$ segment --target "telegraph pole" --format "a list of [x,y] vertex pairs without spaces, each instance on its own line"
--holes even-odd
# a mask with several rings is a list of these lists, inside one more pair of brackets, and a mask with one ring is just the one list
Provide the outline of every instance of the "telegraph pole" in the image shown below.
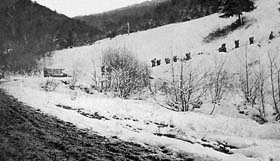
[[130,33],[130,24],[131,23],[127,22],[127,30],[128,36]]

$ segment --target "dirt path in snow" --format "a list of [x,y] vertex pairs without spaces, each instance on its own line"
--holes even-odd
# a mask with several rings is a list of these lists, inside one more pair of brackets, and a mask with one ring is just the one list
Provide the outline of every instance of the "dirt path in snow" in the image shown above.
[[122,141],[118,139],[107,138],[94,134],[90,134],[84,130],[78,129],[71,123],[62,121],[54,117],[43,114],[41,112],[30,107],[22,104],[12,97],[7,95],[0,89],[0,161],[33,160],[46,161],[69,161],[108,160],[154,160],[162,160],[167,161],[175,160],[198,161],[213,161],[213,159],[199,157],[188,154],[176,153],[172,152],[164,147],[143,147],[137,144]]

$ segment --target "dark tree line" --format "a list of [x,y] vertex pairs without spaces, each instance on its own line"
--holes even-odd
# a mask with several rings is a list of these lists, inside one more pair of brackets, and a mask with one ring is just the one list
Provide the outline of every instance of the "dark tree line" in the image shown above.
[[122,34],[127,33],[127,21],[130,25],[130,32],[141,31],[172,23],[188,21],[189,20],[205,16],[217,12],[220,4],[220,0],[168,0],[158,3],[153,1],[144,3],[142,5],[138,5],[122,9],[122,10],[111,11],[106,13],[95,15],[77,17],[77,19],[84,21],[89,25],[98,27],[102,31],[109,33],[114,31],[118,34]]
[[20,70],[31,71],[31,68],[36,68],[36,63],[38,59],[48,51],[82,45],[88,43],[92,42],[104,36],[103,32],[93,27],[91,27],[78,20],[74,20],[50,10],[49,9],[29,0],[15,0],[13,1],[3,0],[0,10],[0,64],[1,70],[19,71]]
[[220,12],[222,17],[227,18],[225,17],[237,16],[241,25],[243,12],[247,12],[251,11],[255,8],[254,1],[250,0],[167,0],[160,2],[146,2],[142,4],[130,7],[124,8],[120,10],[116,10],[96,15],[82,16],[76,18],[86,22],[89,25],[97,27],[101,30],[109,34],[113,32],[117,34],[123,34],[127,33],[127,24],[129,21],[130,27],[130,32],[133,32],[145,30],[172,23],[183,22],[202,17],[214,13]]
[[242,18],[243,12],[249,12],[255,9],[256,8],[253,0],[222,0],[222,2],[220,8],[220,12],[223,14],[219,17],[229,18],[227,17],[237,16],[240,24],[244,23]]

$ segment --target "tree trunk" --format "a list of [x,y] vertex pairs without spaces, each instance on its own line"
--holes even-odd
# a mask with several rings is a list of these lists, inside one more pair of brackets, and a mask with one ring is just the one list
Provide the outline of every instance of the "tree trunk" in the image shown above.
[[246,82],[246,89],[245,93],[246,101],[249,102],[250,102],[249,97],[249,73],[248,60],[247,49],[247,45],[246,43],[245,52],[245,68]]
[[[265,105],[264,92],[264,84],[265,82],[263,72],[261,69],[261,63],[259,63],[259,75],[260,83],[259,81],[260,85],[259,83],[260,89],[260,95],[262,110],[261,114],[263,117],[264,119],[266,116],[265,107],[264,103]],[[259,60],[260,62],[260,59]]]
[[261,86],[260,89],[261,87],[260,91],[261,99],[262,111],[262,115],[264,119],[266,115],[265,108],[264,102],[265,104],[264,95],[264,91],[263,82],[261,82]]
[[187,103],[187,107],[186,108],[188,112],[189,108],[192,92],[192,83],[191,85],[192,77],[192,73],[190,72],[189,76],[188,89]]
[[[278,91],[278,95],[280,101],[280,71],[277,71],[277,77]],[[275,110],[279,113],[277,114],[280,114],[278,107],[276,107],[277,109]]]
[[241,25],[243,25],[243,18],[241,14],[238,14],[238,18],[240,26]]
[[215,102],[212,110],[210,114],[211,116],[213,114],[216,107],[216,102]]
[[[177,92],[175,82],[175,76],[174,65],[173,61],[171,61],[171,65],[172,75],[172,81],[173,91],[171,92],[174,92],[176,103],[178,101]],[[173,59],[173,51],[170,52],[172,53],[171,56]]]
[[182,108],[181,111],[184,112],[186,110],[185,105],[183,87],[183,63],[181,60],[181,67],[180,82],[180,90],[181,104],[182,104],[181,107]]
[[278,109],[276,100],[275,95],[274,81],[273,78],[273,66],[271,62],[270,70],[270,74],[271,84],[272,94],[275,110],[277,114],[279,114],[279,110]]

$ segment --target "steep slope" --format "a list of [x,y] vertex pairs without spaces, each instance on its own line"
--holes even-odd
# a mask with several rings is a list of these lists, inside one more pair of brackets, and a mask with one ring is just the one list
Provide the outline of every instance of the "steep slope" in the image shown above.
[[[29,77],[1,84],[7,91],[21,101],[48,114],[54,115],[63,120],[71,122],[81,128],[85,128],[105,136],[113,136],[128,141],[144,144],[159,146],[166,151],[185,152],[200,156],[204,158],[215,158],[212,160],[233,161],[280,161],[279,151],[280,125],[273,119],[267,118],[269,122],[260,124],[245,114],[249,111],[258,112],[254,107],[244,105],[243,93],[235,89],[221,100],[213,115],[209,115],[214,103],[204,97],[202,108],[186,112],[178,112],[163,108],[159,96],[155,102],[154,95],[143,96],[145,100],[127,100],[116,98],[100,93],[87,94],[79,89],[72,90],[59,79],[53,79],[38,77]],[[163,82],[172,82],[172,66],[164,63],[164,58],[175,56],[184,57],[186,52],[191,52],[192,59],[183,64],[185,73],[194,70],[197,75],[202,75],[207,71],[212,71],[216,64],[220,62],[224,63],[227,72],[233,77],[244,69],[245,52],[248,54],[248,64],[254,69],[265,68],[263,74],[269,74],[269,66],[268,53],[273,54],[275,61],[280,62],[279,51],[280,35],[279,0],[256,0],[257,9],[250,13],[244,14],[246,20],[244,25],[224,35],[206,43],[205,39],[214,33],[223,29],[235,22],[237,18],[222,19],[216,14],[187,22],[168,25],[153,29],[128,35],[121,35],[114,38],[101,40],[92,45],[63,50],[55,51],[53,57],[49,58],[46,65],[52,67],[64,68],[70,74],[76,73],[78,80],[77,85],[92,85],[92,77],[95,71],[102,78],[100,72],[101,60],[104,50],[111,48],[127,48],[140,60],[149,64],[152,58],[162,59],[162,65],[151,68],[156,86]],[[266,85],[265,89],[267,93],[265,111],[267,116],[273,116],[274,110],[271,104],[271,87]],[[57,86],[56,90],[48,93],[42,89],[41,85],[52,80]],[[227,45],[228,53],[221,53],[216,50],[225,42]],[[174,68],[176,79],[180,74],[180,63],[174,63]],[[255,37],[255,43],[248,46],[248,39],[251,35]],[[234,43],[236,39],[240,39],[240,48],[234,50]],[[276,37],[272,40],[267,40],[271,30]],[[158,95],[163,94],[158,90]],[[232,84],[236,83],[233,78]],[[255,75],[259,73],[251,73]]]
[[280,160],[279,151],[280,128],[279,124],[270,123],[261,125],[252,120],[228,117],[219,115],[212,116],[193,112],[180,113],[166,109],[153,102],[137,100],[125,100],[117,98],[112,98],[99,94],[90,95],[77,90],[74,91],[68,88],[58,80],[53,80],[59,85],[55,91],[47,92],[41,89],[40,84],[50,80],[36,77],[28,77],[17,81],[5,82],[1,85],[7,92],[26,104],[47,114],[55,116],[64,121],[73,123],[79,128],[108,137],[117,138],[125,141],[134,142],[146,146],[153,146],[160,147],[164,153],[169,154],[177,158],[182,158],[186,153],[191,159],[194,155],[194,160],[229,161],[271,161],[271,159],[276,161]]
[[36,59],[48,51],[74,46],[77,46],[92,42],[100,38],[103,33],[99,30],[93,27],[91,27],[80,21],[71,19],[63,15],[57,14],[56,12],[52,11],[47,8],[29,0],[19,0],[17,1],[1,1],[0,12],[0,48],[1,66],[4,64],[11,71],[17,71],[21,69],[25,69],[30,70],[34,64],[31,60]]
[[[214,14],[201,18],[182,23],[178,23],[164,26],[149,30],[128,35],[121,35],[111,40],[109,39],[100,40],[91,46],[86,46],[67,50],[57,51],[53,58],[52,65],[68,69],[71,71],[73,70],[73,64],[80,64],[79,69],[86,69],[87,72],[80,72],[84,79],[89,78],[89,72],[87,71],[93,70],[92,62],[94,61],[95,67],[98,70],[103,51],[108,48],[122,48],[124,47],[131,51],[141,60],[149,64],[153,58],[162,59],[162,61],[167,57],[172,57],[172,55],[183,56],[187,52],[191,52],[193,58],[192,63],[195,66],[199,66],[203,61],[206,66],[218,57],[237,61],[232,61],[229,66],[235,64],[234,68],[239,65],[239,58],[242,54],[246,43],[248,44],[249,37],[254,36],[257,43],[262,43],[267,44],[270,31],[274,31],[275,35],[278,35],[280,23],[278,7],[279,5],[276,0],[271,0],[267,1],[259,0],[256,3],[257,9],[250,13],[245,13],[244,15],[247,22],[245,25],[231,32],[227,35],[209,43],[205,43],[205,39],[209,34],[226,27],[237,21],[235,17],[226,19],[220,18],[218,14]],[[171,67],[164,64],[162,66],[153,68],[155,75],[159,77],[166,76],[165,72]],[[227,55],[217,52],[222,43],[226,43],[229,51]],[[234,40],[240,39],[241,48],[236,50],[231,50],[234,46]],[[248,48],[252,51],[248,54],[253,54],[259,47],[253,45]],[[257,53],[262,53],[265,48],[261,48]]]
[[115,32],[119,34],[127,33],[127,22],[130,26],[130,32],[133,32],[145,30],[176,22],[182,22],[201,17],[217,12],[218,7],[220,2],[217,0],[208,1],[202,0],[153,0],[151,1],[147,1],[143,3],[134,5],[127,7],[107,12],[95,15],[82,16],[76,17],[76,18],[86,22],[88,25],[96,26],[103,31],[108,32]]

